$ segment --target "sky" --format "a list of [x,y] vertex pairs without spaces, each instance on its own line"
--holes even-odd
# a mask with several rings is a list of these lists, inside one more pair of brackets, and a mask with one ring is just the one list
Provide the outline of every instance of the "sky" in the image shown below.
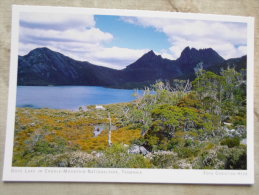
[[169,59],[177,59],[180,55],[182,50],[187,46],[196,48],[197,49],[212,48],[220,54],[225,59],[240,57],[247,54],[247,27],[245,23],[224,22],[186,19],[150,17],[115,16],[82,14],[48,13],[22,12],[20,16],[19,41],[19,55],[25,55],[35,48],[42,47],[46,47],[80,61],[87,61],[91,63],[116,69],[122,69],[134,62],[148,51],[153,50],[156,54]]

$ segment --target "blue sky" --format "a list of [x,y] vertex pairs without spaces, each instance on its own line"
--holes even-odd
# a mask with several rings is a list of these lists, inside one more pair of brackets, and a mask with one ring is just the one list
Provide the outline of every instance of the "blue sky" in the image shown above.
[[157,31],[154,27],[144,27],[137,25],[132,24],[124,21],[118,16],[109,16],[100,15],[94,16],[96,23],[96,27],[105,32],[111,33],[115,38],[104,46],[111,47],[115,45],[118,47],[126,47],[132,49],[145,49],[147,48],[158,51],[171,47],[167,37],[165,33]]
[[198,49],[207,48],[212,48],[218,52],[223,58],[227,59],[241,56],[246,54],[247,41],[246,34],[246,24],[240,23],[208,21],[152,17],[134,17],[99,15],[92,15],[79,13],[77,14],[56,13],[22,12],[20,16],[19,43],[19,55],[24,55],[33,49],[40,47],[47,47],[51,49],[62,53],[77,60],[88,61],[95,64],[118,69],[122,69],[135,61],[145,53],[151,50],[165,58],[172,59],[177,59],[180,55],[182,50],[187,46],[194,47]]

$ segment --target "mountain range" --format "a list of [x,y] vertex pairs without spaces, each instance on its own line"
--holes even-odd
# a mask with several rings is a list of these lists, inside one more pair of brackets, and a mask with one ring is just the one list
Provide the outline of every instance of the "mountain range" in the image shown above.
[[152,50],[146,53],[133,63],[121,70],[118,70],[96,65],[86,61],[84,62],[75,60],[60,53],[56,52],[45,47],[43,48],[37,48],[31,51],[26,56],[19,56],[18,61],[18,85],[25,86],[67,85],[101,86],[117,88],[129,88],[142,87],[146,85],[151,84],[158,80],[189,79],[193,80],[195,77],[194,68],[201,62],[204,69],[219,73],[222,68],[233,67],[238,70],[246,68],[246,56],[226,60],[220,56],[217,52],[210,48],[198,50],[194,48],[186,47],[181,53],[180,57],[175,60],[170,60],[155,54]]

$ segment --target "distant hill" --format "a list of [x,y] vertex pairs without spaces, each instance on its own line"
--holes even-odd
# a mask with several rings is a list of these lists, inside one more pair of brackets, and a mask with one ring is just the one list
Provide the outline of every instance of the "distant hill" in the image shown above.
[[171,80],[177,78],[188,79],[194,79],[194,69],[198,63],[202,63],[204,69],[218,73],[222,68],[233,67],[239,70],[242,68],[246,68],[246,56],[227,60],[223,59],[217,52],[210,48],[197,50],[198,49],[186,47],[182,52],[179,58],[175,60],[170,60],[155,54],[152,50],[145,54],[133,63],[129,65],[123,70],[117,70],[92,64],[86,61],[85,62],[77,61],[62,54],[51,50],[47,48],[38,48],[33,50],[24,56],[19,56],[18,67],[18,85],[44,86],[45,85],[74,85],[97,86],[102,86],[120,88],[130,88],[141,87],[153,83],[157,80]]

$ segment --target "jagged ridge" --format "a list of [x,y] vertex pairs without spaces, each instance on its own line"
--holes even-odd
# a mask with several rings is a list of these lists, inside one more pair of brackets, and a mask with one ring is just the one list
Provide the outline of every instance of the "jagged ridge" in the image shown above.
[[226,68],[227,65],[242,67],[246,65],[246,58],[239,58],[227,60],[223,59],[217,52],[210,48],[198,50],[194,48],[186,47],[182,52],[179,58],[175,60],[170,60],[155,54],[152,50],[145,54],[133,63],[129,65],[123,70],[117,70],[92,64],[86,61],[84,62],[75,60],[64,55],[58,52],[53,51],[47,48],[38,48],[33,50],[24,56],[19,56],[18,69],[18,85],[34,85],[38,86],[43,85],[75,85],[98,86],[102,86],[122,88],[129,88],[140,87],[144,85],[152,83],[159,79],[162,80],[170,80],[176,78],[193,78],[194,72],[194,67],[202,61],[204,69],[208,69],[218,73],[222,67]]

